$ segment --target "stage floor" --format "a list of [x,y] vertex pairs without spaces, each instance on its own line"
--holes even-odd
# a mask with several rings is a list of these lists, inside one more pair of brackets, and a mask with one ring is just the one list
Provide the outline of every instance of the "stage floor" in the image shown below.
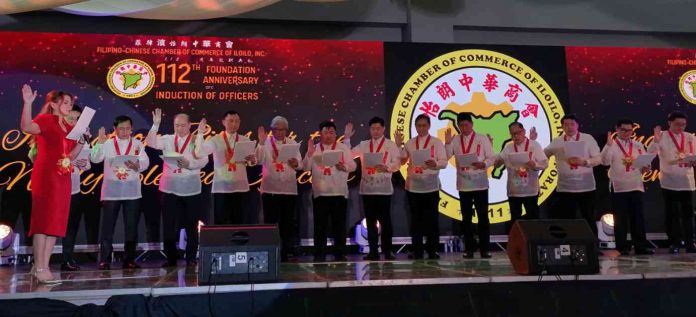
[[[95,264],[84,265],[81,272],[63,272],[59,274],[64,283],[50,287],[37,285],[28,273],[29,266],[0,267],[0,300],[7,299],[49,298],[67,301],[78,305],[87,303],[104,304],[109,297],[115,295],[138,294],[148,296],[158,296],[234,292],[293,289],[317,289],[374,286],[427,285],[446,284],[530,282],[539,280],[539,276],[522,276],[515,274],[505,252],[495,252],[492,259],[463,259],[459,253],[441,254],[441,260],[408,260],[405,255],[399,255],[397,260],[377,262],[362,261],[362,256],[351,256],[347,262],[310,263],[311,257],[300,258],[295,262],[281,264],[279,282],[258,284],[219,285],[215,287],[199,286],[196,270],[183,267],[167,269],[159,268],[161,261],[150,261],[142,263],[143,269],[98,271]],[[542,281],[574,280],[623,280],[688,278],[696,277],[696,254],[667,254],[665,248],[650,256],[620,256],[614,251],[605,251],[605,255],[600,257],[600,274],[575,276],[544,276]],[[60,271],[54,266],[55,275]],[[117,262],[113,267],[119,267]]]

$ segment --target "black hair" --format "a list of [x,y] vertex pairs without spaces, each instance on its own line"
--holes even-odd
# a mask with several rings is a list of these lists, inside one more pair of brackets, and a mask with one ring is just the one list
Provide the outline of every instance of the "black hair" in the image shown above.
[[328,121],[324,121],[319,124],[319,129],[320,131],[324,129],[325,128],[332,128],[335,130],[336,130],[336,126],[334,122],[330,121],[326,120]]
[[233,110],[228,110],[230,111],[226,111],[223,116],[222,119],[224,119],[229,115],[233,116],[236,115],[240,117],[241,117],[238,112]]
[[114,128],[115,128],[120,124],[127,121],[130,122],[130,123],[132,127],[133,123],[132,119],[128,116],[124,115],[120,115],[115,118],[113,124]]
[[561,121],[562,125],[564,121],[567,120],[572,120],[578,123],[578,120],[576,115],[574,114],[565,114],[561,119]]
[[516,121],[514,122],[513,122],[508,125],[508,129],[514,126],[518,126],[520,129],[524,129],[524,127],[522,123]]
[[373,118],[369,120],[369,126],[373,125],[374,124],[380,124],[383,128],[385,125],[385,120],[379,117],[373,117]]
[[668,121],[671,122],[677,119],[683,119],[687,120],[688,119],[687,115],[682,112],[678,111],[674,111],[668,114]]
[[473,123],[473,121],[472,117],[470,113],[463,112],[457,114],[457,124],[458,124],[463,121],[467,121]]
[[633,120],[632,120],[628,118],[621,118],[617,120],[616,124],[616,128],[620,128],[623,125],[629,125],[633,126],[634,123]]
[[430,121],[430,117],[428,115],[424,114],[421,114],[416,117],[415,122],[418,122],[420,120],[425,120],[428,124],[432,123]]

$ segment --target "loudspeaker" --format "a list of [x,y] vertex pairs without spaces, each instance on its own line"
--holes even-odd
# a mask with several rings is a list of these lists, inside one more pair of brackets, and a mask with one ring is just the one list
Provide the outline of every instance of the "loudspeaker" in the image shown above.
[[201,227],[199,251],[200,262],[198,275],[199,285],[263,282],[278,280],[280,239],[277,225],[213,225]]
[[537,275],[543,272],[550,274],[594,274],[599,272],[598,254],[598,242],[594,234],[585,220],[517,220],[513,226],[508,237],[507,253],[516,273]]

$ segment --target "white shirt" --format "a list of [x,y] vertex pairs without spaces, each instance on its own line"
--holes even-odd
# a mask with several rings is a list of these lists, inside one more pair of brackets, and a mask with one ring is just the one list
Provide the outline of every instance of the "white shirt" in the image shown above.
[[[197,144],[202,144],[202,149],[197,149],[199,157],[207,157],[212,153],[214,164],[214,174],[211,193],[224,193],[249,192],[249,184],[247,174],[247,162],[238,162],[231,166],[227,160],[228,147],[233,152],[237,142],[251,141],[246,136],[235,133],[230,134],[226,132],[222,132],[208,139],[203,142],[203,136],[199,134],[197,137]],[[223,133],[227,135],[228,146],[223,137]]]
[[[557,167],[559,176],[557,190],[559,192],[584,192],[591,191],[596,189],[593,168],[601,163],[601,154],[596,141],[591,135],[579,132],[572,137],[564,134],[553,139],[550,145],[543,150],[548,157],[556,156]],[[567,160],[568,158],[565,154],[564,142],[576,141],[585,142],[585,155],[581,158],[587,160],[588,166],[579,166],[571,168]]]
[[[94,163],[99,163],[104,162],[103,182],[101,192],[101,201],[122,200],[132,200],[142,198],[141,187],[140,173],[149,167],[149,159],[141,142],[134,138],[123,140],[116,138],[112,138],[104,142],[104,144],[96,144],[90,156],[90,160]],[[113,166],[114,158],[118,155],[114,143],[115,139],[120,149],[120,155],[138,155],[139,167],[138,171],[134,171],[129,169],[124,166]],[[128,145],[132,139],[130,151],[128,151]]]
[[[349,173],[355,171],[356,165],[349,147],[342,143],[337,143],[335,149],[343,152],[343,161],[346,168],[347,172],[339,171],[333,166],[324,166],[321,164],[322,156],[321,144],[316,144],[314,153],[312,157],[305,156],[303,164],[306,171],[311,171],[312,177],[312,181],[313,197],[328,196],[339,196],[348,197],[348,188],[347,183]],[[325,151],[330,151],[333,145],[323,145]]]
[[[406,190],[415,193],[428,193],[440,190],[439,170],[445,168],[447,164],[447,160],[446,151],[443,143],[437,138],[429,135],[422,138],[418,136],[409,140],[406,144],[405,148],[402,152],[402,157],[406,157],[410,158],[410,153],[420,149],[429,149],[433,155],[430,156],[436,161],[436,169],[431,169],[424,166],[417,167],[409,161],[408,170],[407,168]],[[430,139],[426,148],[426,141],[429,137]],[[418,140],[418,149],[417,147],[416,140]]]
[[[201,180],[200,169],[204,167],[208,162],[208,156],[194,157],[194,149],[195,137],[192,137],[189,143],[183,151],[183,157],[189,161],[189,167],[180,169],[175,165],[171,166],[167,163],[163,161],[163,173],[159,183],[159,191],[172,194],[179,196],[193,196],[201,193]],[[175,149],[174,141],[177,139],[180,152],[188,136],[181,138],[176,138],[174,134],[166,135],[157,136],[154,142],[150,142],[146,145],[155,149],[161,150],[166,154],[175,154]],[[157,126],[152,128],[156,130]]]
[[[401,165],[401,152],[397,145],[392,141],[383,136],[376,140],[366,140],[362,141],[352,149],[353,154],[360,157],[361,163],[361,180],[359,193],[362,195],[393,195],[392,173],[398,171]],[[367,168],[364,159],[364,153],[383,153],[386,157],[386,161],[383,159],[382,163],[388,167],[388,171],[381,173]],[[349,146],[351,140],[345,139]],[[383,146],[380,148],[380,143]]]
[[[624,163],[624,151],[634,159],[641,154],[645,154],[646,150],[643,144],[634,140],[626,141],[616,138],[611,146],[605,145],[601,152],[602,162],[603,165],[610,166],[609,175],[613,192],[619,193],[624,192],[639,191],[644,192],[644,185],[642,181],[642,174],[641,170],[644,166],[637,166],[629,165],[627,170],[627,167]],[[623,152],[621,148],[623,146]]]
[[[91,169],[90,159],[86,159],[86,165],[84,169],[80,169],[76,165],[71,174],[71,195],[77,194],[81,192],[80,183],[81,182],[80,177],[82,171],[86,171]],[[90,145],[91,144],[87,143],[84,145],[82,150],[89,149]]]
[[[297,171],[303,168],[301,153],[298,152],[296,157],[298,164],[296,169],[291,168],[287,162],[276,162],[276,155],[273,147],[274,141],[278,152],[283,144],[298,144],[295,140],[287,138],[282,141],[276,140],[269,138],[261,148],[259,160],[262,165],[262,179],[260,189],[262,193],[292,195],[297,195]],[[276,165],[280,163],[280,168]]]
[[472,154],[476,154],[479,162],[485,162],[486,169],[476,169],[472,167],[457,167],[457,190],[463,192],[484,190],[489,188],[488,174],[487,169],[494,164],[495,158],[490,141],[487,135],[473,132],[467,137],[461,134],[454,137],[450,145],[446,145],[447,155],[448,159],[455,155]]
[[[652,142],[648,149],[652,153],[657,153],[660,159],[660,172],[659,176],[661,187],[665,189],[679,191],[691,191],[696,190],[694,179],[694,171],[692,167],[687,165],[680,165],[678,161],[678,156],[679,152],[668,131],[663,131],[660,143]],[[673,134],[681,149],[681,137],[684,136],[684,140],[683,151],[688,155],[693,155],[696,144],[696,137],[689,133],[682,133],[678,134]]]
[[[539,192],[539,172],[548,167],[548,160],[542,148],[539,143],[533,140],[527,139],[517,146],[512,142],[508,142],[504,147],[499,156],[504,162],[507,174],[507,192],[509,197],[523,197],[538,196]],[[525,165],[523,170],[520,170],[520,166],[512,164],[510,157],[512,153],[526,153],[530,154],[531,160],[536,163],[536,168],[532,169]]]

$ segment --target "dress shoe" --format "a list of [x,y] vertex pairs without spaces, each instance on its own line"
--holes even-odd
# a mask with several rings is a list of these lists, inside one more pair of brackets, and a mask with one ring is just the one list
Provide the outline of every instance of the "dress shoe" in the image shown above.
[[440,255],[436,252],[429,252],[428,255],[428,259],[434,260],[439,259],[440,259]]
[[378,253],[369,253],[367,256],[363,257],[363,260],[374,261],[379,261],[380,259],[380,257]]
[[81,268],[75,262],[69,261],[61,264],[61,268],[60,266],[61,271],[80,271]]
[[492,258],[492,255],[490,253],[486,252],[482,252],[480,255],[482,259],[488,259]]
[[110,263],[106,262],[100,262],[98,265],[98,270],[111,270]]
[[462,256],[463,258],[468,259],[473,259],[474,257],[474,252],[465,252]]
[[127,261],[123,263],[122,266],[123,269],[140,269],[141,267],[134,261]]
[[396,260],[396,256],[392,252],[388,252],[383,254],[385,260]]
[[636,249],[635,251],[635,255],[653,255],[655,253],[654,250],[650,249]]
[[419,259],[423,259],[424,257],[423,253],[417,252],[419,253],[412,253],[408,255],[408,259],[418,260]]

